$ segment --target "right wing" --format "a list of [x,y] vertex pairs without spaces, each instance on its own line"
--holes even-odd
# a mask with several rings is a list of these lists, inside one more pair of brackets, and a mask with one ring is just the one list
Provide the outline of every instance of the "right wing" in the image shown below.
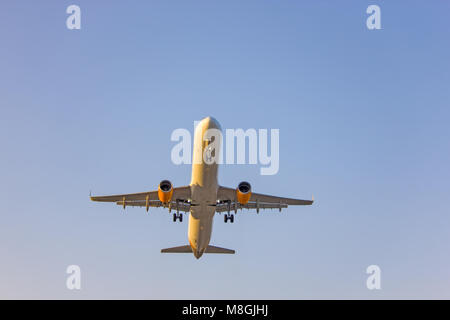
[[259,209],[279,209],[286,208],[291,205],[312,205],[315,200],[305,200],[281,197],[262,194],[252,192],[248,203],[244,204],[239,203],[236,198],[236,189],[220,186],[218,190],[218,199],[220,202],[220,204],[216,205],[216,212],[223,212],[240,209],[255,209],[259,212]]
[[148,202],[148,207],[154,207],[169,206],[175,209],[178,201],[178,211],[189,212],[190,208],[188,202],[191,196],[191,191],[190,186],[184,186],[182,187],[173,187],[173,193],[171,202],[167,205],[163,204],[158,197],[158,191],[151,191],[139,193],[123,194],[104,196],[92,196],[90,197],[92,201],[105,202],[113,202],[124,207],[129,206],[146,207]]

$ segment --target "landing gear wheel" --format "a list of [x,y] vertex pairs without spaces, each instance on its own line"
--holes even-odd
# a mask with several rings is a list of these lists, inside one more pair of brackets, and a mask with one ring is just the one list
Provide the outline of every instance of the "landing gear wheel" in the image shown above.
[[234,223],[234,215],[231,215],[230,218],[230,222],[233,223]]
[[226,224],[228,220],[228,216],[226,215],[224,215],[224,221]]
[[176,214],[174,212],[173,217],[173,222],[176,222],[177,218]]
[[179,214],[179,220],[181,223],[183,219],[183,215],[181,214]]

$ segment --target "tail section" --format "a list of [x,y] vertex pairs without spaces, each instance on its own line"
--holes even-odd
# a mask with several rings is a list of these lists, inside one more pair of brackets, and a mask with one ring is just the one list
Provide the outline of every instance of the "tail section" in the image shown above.
[[[191,246],[187,245],[183,246],[181,246],[163,249],[162,248],[161,253],[193,253]],[[235,254],[235,250],[228,249],[209,245],[206,249],[204,253],[219,254]]]

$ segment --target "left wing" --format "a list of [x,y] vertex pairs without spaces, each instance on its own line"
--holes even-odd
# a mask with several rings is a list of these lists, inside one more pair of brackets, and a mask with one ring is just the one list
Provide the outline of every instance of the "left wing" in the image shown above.
[[158,191],[151,191],[139,193],[123,194],[104,196],[92,196],[90,197],[92,201],[107,202],[113,202],[124,207],[128,206],[147,207],[155,207],[168,206],[172,208],[176,209],[178,204],[178,211],[189,212],[190,206],[188,202],[191,196],[191,191],[190,186],[184,186],[182,187],[177,187],[173,188],[173,193],[171,201],[166,205],[161,202],[158,197]]
[[258,213],[260,209],[279,209],[286,208],[290,205],[312,205],[315,200],[305,200],[289,198],[280,197],[263,194],[255,193],[252,192],[248,203],[243,205],[239,203],[236,199],[236,189],[232,188],[225,187],[219,186],[217,199],[218,198],[219,202],[216,206],[216,212],[223,212],[235,210],[240,209],[256,209]]

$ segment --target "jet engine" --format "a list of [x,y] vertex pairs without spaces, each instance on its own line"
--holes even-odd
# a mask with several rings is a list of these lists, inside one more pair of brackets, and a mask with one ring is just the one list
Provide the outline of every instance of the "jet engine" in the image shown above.
[[236,197],[238,202],[243,205],[248,203],[249,199],[250,201],[251,193],[251,187],[250,183],[244,181],[244,182],[239,183],[239,184],[236,190]]
[[172,183],[168,180],[165,180],[161,181],[158,187],[158,196],[159,200],[163,203],[169,203],[171,200],[173,193],[173,187]]

